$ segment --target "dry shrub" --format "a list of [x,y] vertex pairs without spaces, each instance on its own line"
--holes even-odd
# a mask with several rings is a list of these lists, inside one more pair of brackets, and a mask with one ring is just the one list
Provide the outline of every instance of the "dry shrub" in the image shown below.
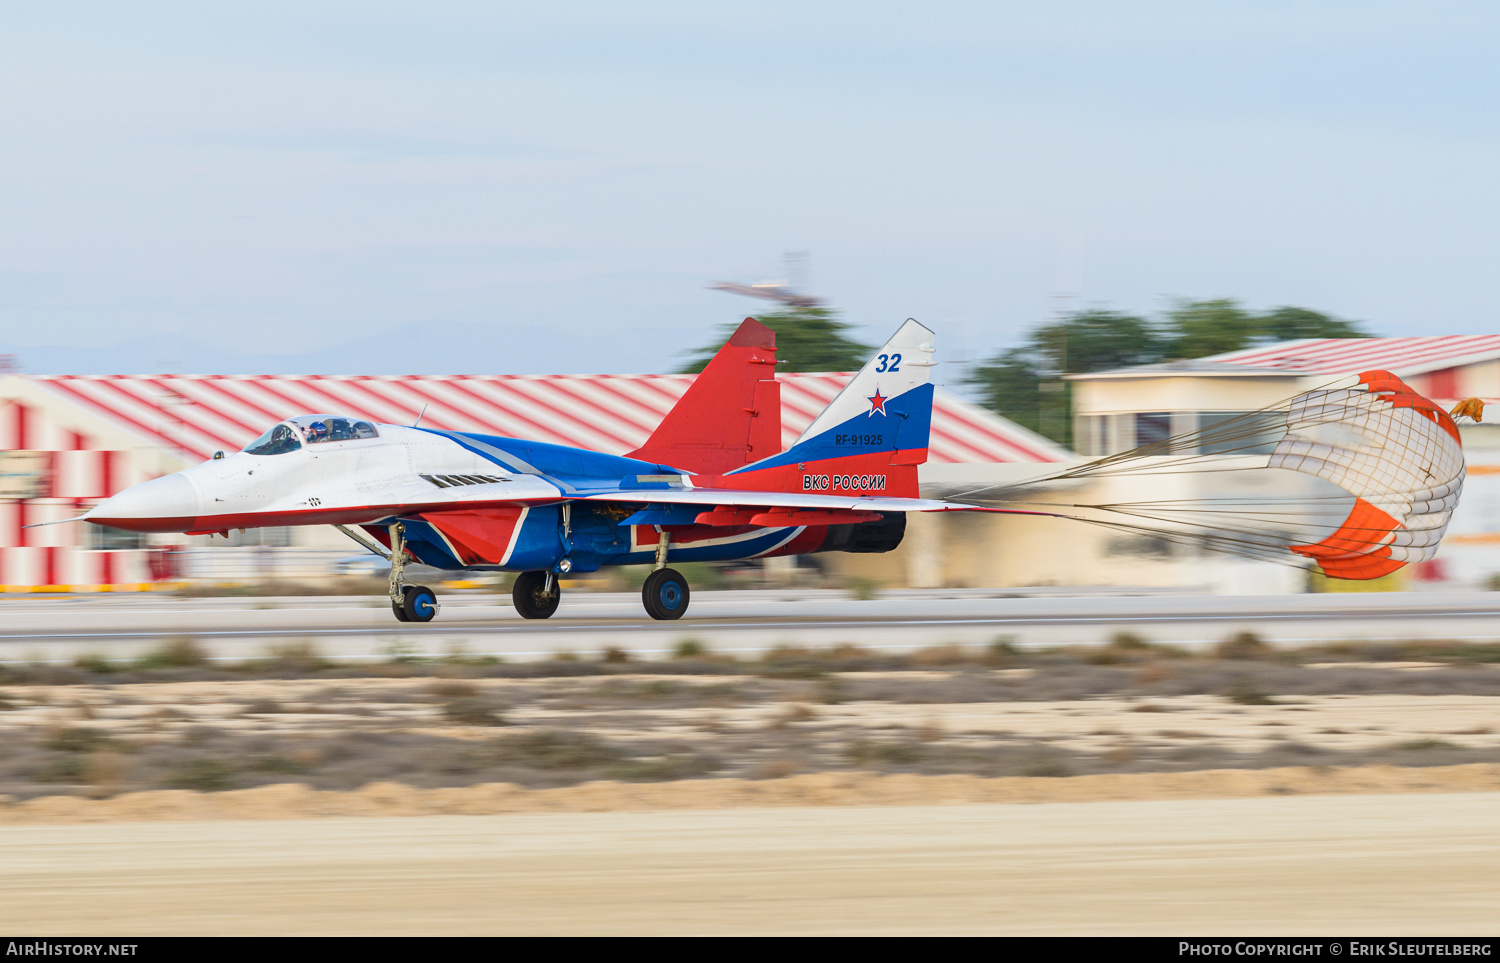
[[789,760],[772,760],[758,765],[750,771],[749,776],[753,779],[776,779],[789,777],[797,773],[800,769],[797,763]]
[[165,668],[182,668],[201,667],[208,664],[208,657],[195,638],[188,636],[175,636],[167,641],[160,647],[142,658],[138,664],[142,669]]
[[455,724],[473,726],[501,726],[506,724],[504,717],[489,703],[479,698],[458,698],[446,702],[443,707],[444,718]]
[[524,765],[532,768],[554,770],[583,769],[615,762],[624,755],[618,748],[591,734],[570,730],[536,729],[493,743],[492,750],[496,762]]
[[1148,686],[1157,684],[1172,678],[1175,674],[1174,670],[1168,665],[1157,663],[1150,663],[1139,669],[1136,673],[1135,680],[1138,685]]
[[776,730],[783,729],[793,724],[811,721],[817,717],[816,711],[807,705],[799,703],[788,706],[780,712],[773,716],[767,725],[767,729]]
[[270,667],[274,670],[312,672],[327,668],[329,664],[321,655],[313,642],[309,640],[301,639],[270,647],[268,651]]
[[910,656],[910,662],[913,666],[924,667],[959,665],[973,661],[963,647],[954,643],[921,649]]
[[427,690],[433,698],[445,700],[472,698],[478,694],[478,687],[470,682],[453,679],[445,679],[432,683]]
[[267,698],[260,698],[245,706],[244,713],[248,715],[259,715],[283,713],[288,710],[282,704],[273,699]]
[[926,753],[920,745],[912,742],[887,742],[862,739],[857,739],[847,745],[844,751],[846,758],[858,765],[881,763],[900,765],[908,765],[918,763],[926,757]]
[[628,781],[667,781],[691,778],[707,774],[720,767],[720,761],[713,757],[696,753],[674,753],[662,757],[642,759],[629,759],[614,763],[606,767],[603,774],[607,778]]
[[1225,691],[1224,696],[1232,702],[1241,705],[1268,705],[1275,704],[1275,700],[1266,692],[1251,682],[1242,680],[1233,684]]
[[1005,666],[1010,665],[1020,660],[1021,654],[1014,644],[1015,640],[1013,636],[999,636],[985,650],[982,660],[985,664],[996,666]]
[[234,772],[224,763],[217,759],[202,757],[183,761],[174,768],[169,777],[168,784],[174,788],[208,792],[223,791],[232,788],[234,781]]
[[678,642],[674,649],[673,658],[681,660],[702,658],[708,651],[706,646],[701,640],[694,638],[684,638]]
[[833,669],[828,656],[801,647],[785,646],[778,646],[763,655],[758,671],[761,675],[774,678],[811,679],[825,676]]
[[1248,661],[1269,659],[1275,651],[1253,632],[1240,632],[1221,642],[1215,649],[1216,658],[1229,660]]
[[1462,749],[1462,747],[1450,741],[1433,738],[1423,738],[1401,742],[1390,747],[1398,750],[1419,751],[1446,750]]
[[605,649],[602,655],[602,661],[608,664],[622,664],[630,661],[630,655],[626,650],[612,646]]
[[117,671],[122,667],[97,653],[90,653],[79,656],[74,662],[74,666],[82,670],[96,674],[109,674]]
[[111,746],[114,741],[101,731],[93,728],[65,727],[53,731],[43,742],[45,748],[55,751],[73,753],[91,752]]

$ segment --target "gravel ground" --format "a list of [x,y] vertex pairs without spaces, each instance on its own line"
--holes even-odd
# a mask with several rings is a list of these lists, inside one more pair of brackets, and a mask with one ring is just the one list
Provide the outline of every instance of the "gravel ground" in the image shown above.
[[1123,637],[1103,648],[1020,653],[1001,643],[984,650],[947,648],[882,658],[848,647],[831,651],[781,650],[753,663],[720,659],[689,647],[678,660],[643,665],[609,652],[599,659],[517,664],[458,658],[355,666],[325,663],[304,646],[236,667],[210,666],[186,638],[130,666],[85,659],[75,666],[9,667],[0,678],[0,795],[15,801],[62,795],[102,798],[163,788],[218,792],[294,782],[324,791],[349,791],[378,782],[430,789],[500,783],[540,790],[605,780],[627,783],[707,779],[768,780],[819,773],[1052,777],[1308,767],[1431,767],[1500,762],[1500,647],[1372,646],[1278,652],[1245,635],[1208,654],[1193,656]]

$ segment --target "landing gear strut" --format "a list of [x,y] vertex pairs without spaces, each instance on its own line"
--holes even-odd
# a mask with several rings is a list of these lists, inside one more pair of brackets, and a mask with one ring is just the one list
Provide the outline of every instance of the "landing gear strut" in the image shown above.
[[434,592],[428,587],[402,584],[407,552],[404,537],[404,526],[399,522],[390,526],[391,558],[391,568],[388,594],[391,602],[393,613],[398,621],[423,623],[432,621],[440,607]]
[[690,591],[686,580],[679,572],[666,567],[669,547],[669,533],[662,531],[657,549],[655,570],[647,577],[642,589],[642,600],[647,613],[653,618],[659,620],[677,620],[686,612],[690,598]]
[[518,575],[513,585],[513,601],[518,614],[527,619],[546,619],[554,614],[560,602],[560,586],[555,574],[549,571],[527,571]]

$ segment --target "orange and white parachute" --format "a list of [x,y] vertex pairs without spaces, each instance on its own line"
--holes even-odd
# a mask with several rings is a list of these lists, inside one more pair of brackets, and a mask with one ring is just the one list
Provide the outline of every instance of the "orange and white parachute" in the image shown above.
[[[1054,514],[1211,550],[1303,565],[1312,559],[1328,577],[1370,580],[1434,556],[1461,494],[1466,467],[1455,418],[1387,371],[1369,371],[1296,396],[1286,402],[1091,462],[1027,484],[1025,490],[990,489],[965,493],[997,507],[1020,504],[1058,509]],[[1480,419],[1483,404],[1472,398],[1455,408],[1456,415]],[[1069,502],[1057,496],[1085,491],[1094,498]],[[1049,495],[1047,482],[1075,482]]]

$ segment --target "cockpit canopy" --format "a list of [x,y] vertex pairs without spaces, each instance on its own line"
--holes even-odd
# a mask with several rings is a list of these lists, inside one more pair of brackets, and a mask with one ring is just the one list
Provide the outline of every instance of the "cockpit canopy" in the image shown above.
[[348,416],[319,414],[298,416],[276,425],[243,449],[245,453],[255,455],[278,455],[298,450],[305,444],[317,444],[335,441],[352,441],[378,437],[378,431],[371,422]]

